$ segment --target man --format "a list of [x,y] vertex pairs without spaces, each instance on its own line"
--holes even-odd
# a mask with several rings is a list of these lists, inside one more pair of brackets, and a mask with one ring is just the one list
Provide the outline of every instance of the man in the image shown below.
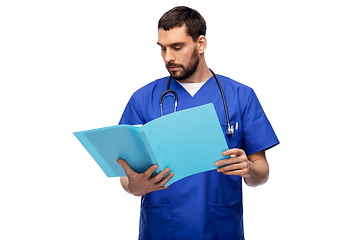
[[[242,178],[248,186],[257,186],[265,183],[269,175],[269,167],[265,154],[265,150],[277,145],[279,142],[253,90],[248,87],[221,75],[217,75],[224,92],[227,104],[230,121],[237,124],[234,136],[227,135],[227,121],[220,89],[212,73],[207,66],[204,55],[207,44],[205,21],[197,11],[186,7],[176,7],[163,15],[158,24],[158,44],[161,49],[161,54],[172,78],[170,82],[170,89],[175,91],[178,96],[178,110],[181,110],[209,103],[213,103],[226,138],[229,149],[222,154],[231,157],[215,162],[216,170],[196,174],[176,182],[168,187],[163,186],[176,174],[169,169],[165,169],[155,176],[151,174],[158,168],[155,164],[144,173],[140,174],[133,171],[123,158],[118,160],[128,176],[121,178],[121,184],[126,191],[137,196],[142,196],[139,239],[239,239],[244,239],[243,226],[242,187]],[[167,90],[168,76],[150,83],[134,93],[124,111],[120,124],[144,124],[161,116],[159,101],[162,93]],[[174,103],[173,98],[165,98],[163,104],[164,115],[174,111]]]

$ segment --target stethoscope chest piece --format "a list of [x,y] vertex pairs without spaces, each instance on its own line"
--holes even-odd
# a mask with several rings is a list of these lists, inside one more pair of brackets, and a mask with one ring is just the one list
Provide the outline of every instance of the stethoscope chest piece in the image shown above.
[[234,135],[235,130],[233,125],[228,125],[226,133],[229,137],[233,137]]

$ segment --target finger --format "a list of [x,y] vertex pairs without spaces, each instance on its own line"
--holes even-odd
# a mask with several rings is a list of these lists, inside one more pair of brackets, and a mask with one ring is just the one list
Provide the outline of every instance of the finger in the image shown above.
[[223,156],[229,156],[233,155],[240,156],[246,153],[245,152],[245,151],[241,149],[235,148],[231,149],[230,149],[223,152]]
[[243,169],[241,170],[229,171],[223,172],[223,174],[228,175],[235,175],[243,177],[248,173],[247,169]]
[[151,166],[148,170],[144,172],[144,175],[148,176],[146,177],[151,177],[154,172],[155,172],[158,167],[157,165],[152,165],[154,166]]
[[234,158],[229,158],[227,159],[220,160],[216,162],[215,161],[215,166],[219,167],[220,166],[232,164],[236,163],[235,161],[237,160]]
[[155,183],[159,182],[170,172],[170,168],[167,168],[165,169],[156,176],[153,178],[154,182]]
[[247,157],[245,153],[242,149],[229,149],[231,150],[224,151],[223,154],[225,156],[232,156],[229,158],[223,159],[216,162],[215,161],[215,166],[219,167],[220,166],[225,165],[232,164],[240,162],[243,162],[247,161]]
[[232,164],[222,167],[217,168],[218,173],[219,172],[222,172],[238,170],[246,169],[248,168],[248,164],[245,162],[241,162],[243,163]]
[[244,159],[240,157],[230,157],[232,158],[223,159],[216,162],[215,161],[215,166],[219,167],[222,166],[226,165],[239,163],[244,162],[248,161],[247,160],[245,157]]
[[[164,186],[174,175],[174,173],[172,172],[170,173],[164,178],[163,179],[159,184],[162,186]],[[166,189],[168,187],[167,185]]]
[[117,162],[121,165],[125,172],[128,177],[130,175],[136,173],[128,164],[125,160],[121,159],[118,159]]

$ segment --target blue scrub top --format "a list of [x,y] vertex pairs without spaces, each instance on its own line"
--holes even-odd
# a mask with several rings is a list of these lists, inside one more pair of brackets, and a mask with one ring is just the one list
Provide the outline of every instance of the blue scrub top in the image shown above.
[[[244,239],[243,222],[242,191],[242,178],[238,176],[227,176],[214,170],[193,175],[173,183],[168,189],[153,192],[142,196],[141,206],[139,239],[173,240],[196,239]],[[217,75],[223,89],[228,108],[230,122],[233,126],[238,123],[238,130],[233,137],[229,137],[225,134],[227,127],[227,121],[221,94],[215,78],[211,77],[199,90],[193,97],[175,80],[171,80],[170,89],[176,91],[178,98],[178,111],[206,104],[213,103],[223,130],[229,148],[241,148],[249,155],[273,147],[279,143],[274,131],[263,110],[257,97],[252,89],[227,77]],[[167,88],[168,77],[156,80],[135,92],[127,104],[119,124],[128,124],[133,125],[146,123],[161,116],[159,104],[160,96]],[[164,115],[174,112],[174,98],[166,97],[163,102]]]

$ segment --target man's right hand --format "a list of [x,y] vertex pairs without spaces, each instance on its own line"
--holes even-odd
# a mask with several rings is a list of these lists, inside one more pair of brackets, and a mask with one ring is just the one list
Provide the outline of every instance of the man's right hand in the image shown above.
[[165,169],[156,176],[152,177],[153,172],[159,167],[156,165],[151,166],[146,172],[140,174],[136,172],[130,167],[126,161],[122,159],[118,159],[117,162],[122,166],[126,173],[127,177],[120,178],[122,185],[127,192],[136,196],[142,196],[146,194],[154,191],[166,189],[169,186],[165,187],[163,186],[174,176],[173,172],[169,173],[171,169],[167,168]]

